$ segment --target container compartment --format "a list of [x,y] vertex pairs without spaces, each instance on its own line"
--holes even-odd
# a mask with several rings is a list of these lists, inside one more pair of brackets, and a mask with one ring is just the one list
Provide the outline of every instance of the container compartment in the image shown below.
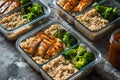
[[[50,13],[50,11],[49,7],[43,4],[42,2],[36,0],[31,2],[30,2],[27,4],[23,6],[22,6],[15,10],[9,13],[5,14],[5,15],[0,17],[0,30],[5,36],[6,37],[10,40],[14,40],[16,39],[23,34],[34,28],[35,28],[34,25],[37,22],[41,23],[45,22]],[[35,6],[38,9],[36,10],[35,11]],[[39,15],[36,15],[37,14]]]
[[[120,13],[120,6],[118,5],[117,4],[115,1],[109,0],[111,1],[106,1],[106,2],[99,5],[97,5],[93,7],[92,7],[85,11],[77,15],[76,15],[75,19],[76,17],[75,24],[76,28],[80,31],[87,37],[91,40],[93,40],[93,41],[98,39],[102,37],[103,35],[107,33],[111,30],[113,29],[114,25],[118,23],[120,18],[119,15],[120,17],[119,11]],[[102,8],[101,11],[105,9],[103,8],[107,8],[106,10],[106,13],[105,11],[101,13],[99,11],[100,9],[98,8]],[[116,11],[116,13],[113,12]],[[94,16],[91,15],[95,14],[94,15]],[[109,11],[107,11],[108,10],[109,8]],[[110,10],[111,8],[111,12]]]
[[[54,0],[54,3],[58,11],[58,14],[67,21],[72,24],[74,24],[74,20],[73,17],[77,14],[85,10],[91,6],[102,3],[106,0],[88,0],[86,1],[82,0],[84,1],[76,0]],[[74,7],[76,11],[77,9],[77,12],[71,12],[73,9],[74,11]],[[74,4],[76,5],[73,5]],[[70,10],[69,9],[70,7]]]
[[[118,13],[119,15],[120,7],[119,5],[116,1],[112,0],[108,0],[99,2],[101,3],[96,4],[93,6],[89,6],[89,9],[87,6],[87,9],[86,9],[81,12],[77,13],[73,15],[72,15],[68,12],[66,11],[58,5],[57,0],[54,1],[56,8],[57,6],[58,14],[68,22],[73,25],[75,25],[76,29],[83,33],[88,39],[89,39],[93,41],[94,41],[101,38],[102,36],[106,34],[113,29],[113,27],[116,23],[117,25],[120,19],[120,17],[117,17],[117,18],[113,20],[108,22],[107,20],[103,19],[101,19],[101,15],[98,21],[96,19],[95,21],[97,22],[95,22],[92,20],[91,19],[91,17],[89,17],[90,22],[91,21],[95,24],[101,21],[103,21],[103,23],[102,27],[94,29],[93,27],[95,27],[93,24],[93,26],[88,28],[89,24],[87,27],[84,25],[88,23],[88,20],[84,20],[78,21],[80,20],[76,19],[76,15],[77,16],[81,14],[84,14],[85,13],[91,9],[92,9],[99,5],[105,6],[107,7],[118,8]],[[86,18],[83,16],[84,17],[80,17],[80,18],[88,19],[89,18]],[[81,22],[86,21],[84,24]],[[65,0],[61,0],[61,2],[63,1]],[[85,14],[88,15],[90,14]],[[94,14],[93,12],[92,14]],[[99,13],[98,15],[100,15]]]
[[[56,55],[60,55],[62,51],[63,51],[73,46],[78,43],[81,39],[79,39],[77,35],[74,32],[74,31],[69,28],[65,23],[58,21],[51,21],[53,22],[49,22],[40,26],[32,31],[23,36],[17,40],[16,45],[17,48],[23,56],[28,62],[29,64],[33,65],[34,67],[37,66],[37,70],[39,70],[39,66],[37,65],[42,65],[44,63],[55,57]],[[31,64],[31,62],[29,63],[30,59],[32,62]],[[33,64],[34,62],[34,65]]]
[[55,79],[53,80],[76,80],[80,78],[78,77],[81,77],[89,73],[92,69],[94,65],[100,61],[100,55],[98,51],[90,45],[84,42],[81,42],[79,43],[73,47],[65,51],[60,55],[57,56],[53,59],[42,65],[44,66],[42,66],[43,72],[40,74],[44,74],[43,76],[47,79],[51,80]]

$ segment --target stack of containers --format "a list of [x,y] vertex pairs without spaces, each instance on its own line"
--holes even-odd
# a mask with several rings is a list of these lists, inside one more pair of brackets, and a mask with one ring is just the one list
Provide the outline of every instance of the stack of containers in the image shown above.
[[[39,23],[45,23],[43,22],[47,21],[47,19],[50,13],[50,8],[46,5],[41,2],[42,1],[35,0],[34,1],[30,1],[30,2],[24,5],[23,5],[12,11],[7,13],[0,16],[0,31],[7,39],[11,40],[15,40],[22,35],[27,32],[34,28],[35,28],[35,26],[33,26],[37,24],[33,24],[39,21]],[[27,13],[27,7],[30,7],[34,5],[37,4],[41,5],[42,9],[43,9],[43,13],[40,14],[42,15],[36,16],[38,17],[31,19],[33,20],[28,20],[24,18],[23,19],[23,15]],[[30,15],[26,17],[28,17],[28,18],[32,16]]]
[[[92,1],[90,0],[85,1],[87,2],[88,1],[89,4],[87,5],[81,10],[82,6],[82,4],[77,6],[75,10],[78,10],[78,12],[73,12],[75,13],[71,12],[74,11],[74,8],[72,10],[68,10],[69,7],[70,9],[70,5],[69,0],[55,0],[54,3],[57,8],[58,12],[59,15],[71,24],[74,25],[75,25],[76,29],[86,36],[89,39],[93,41],[94,41],[101,38],[101,37],[107,33],[111,30],[113,29],[114,25],[118,23],[120,19],[120,6],[116,1],[112,0],[105,0],[107,1],[102,0],[92,0],[93,2],[89,3],[89,1]],[[108,8],[109,6],[109,11],[107,8],[105,14],[103,11],[103,13],[101,12],[101,13],[97,11],[99,5],[102,6],[106,7]],[[111,20],[105,19],[104,19],[102,15],[104,15],[105,18],[108,14],[110,18],[114,13],[116,8],[117,15],[116,13],[116,15],[117,17]],[[110,8],[114,8],[113,13],[111,11],[111,15],[109,15],[109,12]],[[94,4],[94,1],[99,1],[98,2],[96,5],[96,3]],[[101,11],[104,10],[104,8],[102,8]],[[85,3],[85,2],[83,2],[83,6]],[[77,7],[79,6],[79,8]],[[99,19],[98,17],[99,15]]]
[[[34,0],[13,10],[0,16],[0,31],[7,39],[11,40],[15,40],[19,37],[20,37],[16,42],[16,47],[23,57],[36,71],[41,73],[43,77],[47,80],[73,80],[83,76],[90,72],[95,65],[99,62],[101,58],[101,54],[100,53],[94,46],[87,42],[79,36],[77,32],[76,32],[67,24],[61,21],[50,21],[46,23],[43,22],[47,21],[47,19],[50,13],[50,8],[40,1],[38,0]],[[26,14],[28,11],[26,9],[36,12],[36,6],[38,9],[38,5],[36,5],[36,3],[42,6],[43,13],[35,18],[31,17],[32,15],[33,17],[33,13],[30,13]],[[70,20],[74,20],[72,15],[70,15],[66,12],[64,10],[56,4],[58,8],[59,10],[57,11],[64,11],[65,13],[60,14],[66,16],[67,17],[68,21],[72,22],[74,22]],[[35,5],[34,10],[33,8],[28,8],[28,6],[30,7],[34,5]],[[104,1],[100,2],[101,3]],[[37,25],[42,25],[40,26]]]

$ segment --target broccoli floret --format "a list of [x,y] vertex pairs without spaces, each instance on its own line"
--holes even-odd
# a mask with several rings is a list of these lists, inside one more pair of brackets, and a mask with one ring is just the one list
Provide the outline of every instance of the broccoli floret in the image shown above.
[[103,18],[109,20],[107,21],[111,21],[115,19],[120,16],[118,13],[119,13],[119,12],[118,8],[107,7],[105,6],[97,5],[95,8],[101,15]]
[[79,47],[75,49],[71,49],[65,52],[64,54],[65,58],[69,59],[74,65],[77,69],[81,69],[82,68],[95,59],[95,58],[94,54],[90,51],[87,51],[85,47],[81,46],[77,46]]
[[60,29],[56,31],[53,36],[57,37],[55,38],[60,38],[62,40],[65,34],[66,34],[66,30],[62,29]]
[[20,0],[20,3],[23,5],[31,1],[32,0]]
[[73,59],[77,54],[75,49],[71,49],[67,51],[64,53],[64,56],[68,59]]
[[85,52],[87,52],[85,47],[81,46],[78,46],[77,50],[76,48],[77,55],[81,56],[84,55]]
[[33,19],[34,13],[28,13],[28,14],[21,16],[24,18],[25,18],[29,21]]
[[28,7],[28,11],[31,13],[31,12],[35,14],[34,17],[38,17],[40,15],[44,13],[43,7],[39,4],[35,4],[31,7]]
[[94,60],[95,58],[94,54],[93,54],[91,51],[84,53],[84,57],[83,55],[84,59],[86,59],[88,63]]
[[30,21],[35,18],[40,16],[40,15],[44,13],[43,7],[39,4],[36,4],[31,7],[28,7],[28,12],[27,10],[28,13],[24,15],[23,14],[23,18],[25,18],[29,21]]
[[95,58],[92,52],[85,52],[83,56],[77,56],[72,60],[74,61],[72,61],[76,68],[81,69],[82,68],[95,59]]
[[68,48],[72,46],[77,43],[77,39],[73,36],[72,35],[71,33],[67,32],[66,33],[63,38],[63,41]]
[[82,56],[77,56],[72,60],[74,61],[72,61],[76,68],[79,69],[83,68],[88,62],[87,62],[86,58],[85,58]]

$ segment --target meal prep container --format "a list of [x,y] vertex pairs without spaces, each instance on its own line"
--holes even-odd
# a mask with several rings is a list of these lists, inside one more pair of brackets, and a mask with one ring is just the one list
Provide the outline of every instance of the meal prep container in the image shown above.
[[[18,8],[27,4],[27,3],[23,5],[23,4],[20,3],[20,0],[15,0],[15,1],[13,1],[12,3],[10,3],[10,6],[8,7],[8,3],[7,2],[11,2],[11,1],[7,1],[7,0],[1,0],[2,2],[0,3],[1,8],[3,8],[4,9],[5,8],[5,12],[8,8],[11,7],[12,10],[7,12],[6,12],[2,14],[0,14],[0,16],[2,16],[5,15],[6,13],[8,13],[14,10],[16,10]],[[19,6],[15,7],[14,9],[13,8],[14,6],[13,6],[13,3],[15,5],[19,4]],[[31,0],[28,3],[34,0]],[[2,6],[7,5],[5,7]],[[13,7],[11,7],[11,4]],[[18,3],[16,4],[16,3]],[[18,2],[19,1],[19,2]],[[7,8],[7,9],[6,8]],[[1,11],[2,11],[2,10]]]
[[0,17],[1,18],[7,15],[10,15],[15,13],[21,11],[21,9],[22,9],[29,5],[34,4],[36,3],[41,5],[42,7],[43,5],[44,12],[45,13],[39,16],[40,17],[35,18],[30,21],[26,22],[26,23],[15,28],[11,30],[6,30],[8,29],[4,28],[5,27],[0,24],[0,32],[9,40],[14,40],[18,38],[20,36],[27,32],[36,27],[37,26],[33,26],[36,25],[37,21],[39,24],[46,22],[48,17],[50,13],[50,8],[46,5],[40,1],[36,0],[35,0],[33,1],[32,1],[25,5],[20,7],[15,10],[8,13]]
[[[56,7],[58,11],[58,14],[67,21],[72,24],[74,24],[74,22],[75,18],[74,18],[76,14],[80,13],[80,12],[73,14],[70,13],[66,11],[61,7],[60,6],[60,5],[56,2],[60,0],[54,0],[53,2]],[[98,3],[93,3],[92,1],[92,4],[87,6],[85,9],[84,8],[82,12],[89,8],[90,6],[103,3],[104,2],[106,1],[104,0],[102,0]]]
[[86,46],[94,53],[95,59],[94,61],[93,61],[83,68],[76,73],[71,76],[73,77],[68,78],[73,80],[74,80],[74,79],[79,77],[81,74],[81,76],[86,75],[90,70],[91,72],[91,68],[93,68],[93,66],[99,62],[101,58],[100,52],[94,48],[91,44],[83,41],[78,35],[73,32],[75,31],[71,29],[68,25],[68,24],[63,23],[65,22],[55,21],[51,21],[47,23],[42,25],[26,34],[20,37],[16,42],[16,47],[19,52],[20,52],[23,57],[36,71],[41,73],[44,78],[48,80],[52,80],[52,78],[42,69],[43,65],[44,65],[48,62],[63,54],[66,50],[61,52],[61,53],[58,54],[54,57],[53,57],[44,63],[42,64],[38,64],[34,61],[30,55],[23,50],[23,48],[21,48],[20,43],[36,34],[37,33],[46,29],[48,29],[49,26],[53,24],[58,24],[62,25],[65,30],[70,32],[78,41],[78,43],[74,45],[75,46],[68,48],[70,49],[82,43],[82,44],[86,44],[84,45]]
[[80,14],[84,13],[93,8],[97,5],[102,5],[112,7],[117,7],[120,11],[120,6],[116,1],[112,0],[107,0],[102,2],[90,7],[79,13],[73,16],[71,15],[63,9],[57,4],[57,0],[55,0],[55,3],[54,1],[56,8],[57,6],[58,14],[68,22],[73,25],[75,25],[76,29],[81,32],[83,33],[81,34],[83,34],[89,39],[93,41],[94,41],[100,38],[111,30],[113,29],[114,25],[118,23],[120,19],[120,17],[117,18],[108,24],[103,28],[99,30],[95,31],[92,31],[90,30],[84,25],[76,19],[76,16]]

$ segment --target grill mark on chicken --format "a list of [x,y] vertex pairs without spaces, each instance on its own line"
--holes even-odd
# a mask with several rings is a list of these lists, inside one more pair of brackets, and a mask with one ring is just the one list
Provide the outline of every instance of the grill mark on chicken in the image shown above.
[[8,0],[1,0],[0,3],[0,9],[1,7],[1,6],[5,4],[7,1]]
[[57,39],[52,36],[47,36],[47,37],[42,40],[44,41],[42,41],[34,54],[34,56],[41,56],[42,57],[50,46],[52,44],[56,41],[56,40]]
[[64,5],[63,9],[67,11],[69,11],[81,1],[79,0],[70,0]]
[[7,13],[11,11],[20,6],[20,1],[18,0],[1,0],[0,3],[0,15],[3,14]]
[[42,40],[46,37],[48,36],[43,32],[41,32],[39,33],[34,37],[36,38],[32,40],[34,41],[31,41],[30,45],[29,43],[30,48],[28,49],[28,53],[32,55],[33,55],[34,52],[39,45],[41,41],[42,43]]
[[75,9],[72,10],[72,13],[80,12],[88,6],[92,1],[93,0],[81,0],[77,6],[73,8]]
[[64,49],[63,46],[63,44],[59,41],[57,41],[53,44],[52,44],[46,53],[45,57],[43,58],[48,59],[49,59],[56,55]]
[[7,2],[2,6],[1,6],[0,10],[0,14],[4,13],[5,10],[9,7],[12,2],[10,1],[8,2]]
[[20,6],[20,4],[19,0],[15,0],[7,9],[4,13],[7,13],[11,11]]

